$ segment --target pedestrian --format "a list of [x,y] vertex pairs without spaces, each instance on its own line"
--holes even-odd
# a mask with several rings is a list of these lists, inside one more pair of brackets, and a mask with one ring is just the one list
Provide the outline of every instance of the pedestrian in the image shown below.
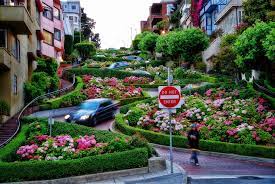
[[192,124],[191,126],[191,130],[188,132],[188,136],[189,146],[192,150],[190,161],[190,162],[196,164],[194,165],[199,166],[198,157],[199,140],[200,138],[199,132],[197,128],[197,125],[196,124]]

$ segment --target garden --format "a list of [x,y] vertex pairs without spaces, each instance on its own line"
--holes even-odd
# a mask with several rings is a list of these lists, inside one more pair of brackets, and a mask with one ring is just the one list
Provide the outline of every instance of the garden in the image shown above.
[[[240,154],[256,156],[263,155],[261,156],[274,158],[275,130],[275,114],[269,102],[265,99],[259,96],[249,85],[244,87],[238,87],[234,85],[226,85],[213,88],[207,88],[203,90],[198,90],[190,95],[183,93],[184,105],[173,115],[171,123],[175,142],[173,146],[183,147],[187,147],[187,133],[190,129],[191,124],[197,124],[199,129],[202,141],[200,145],[201,149],[205,150],[223,152],[230,152]],[[154,98],[134,103],[130,106],[122,107],[121,112],[116,118],[116,127],[123,133],[130,135],[134,132],[139,132],[149,141],[154,143],[168,145],[169,143],[169,125],[168,112],[159,109],[157,99]],[[254,152],[247,148],[247,152],[243,152],[237,149],[237,145],[244,146],[255,146]],[[232,148],[224,149],[220,149],[214,148],[212,144],[224,145],[224,143]],[[270,150],[274,150],[267,154],[259,153],[258,148]]]
[[[79,125],[56,122],[53,126],[52,136],[50,136],[46,119],[25,118],[22,130],[13,141],[0,150],[0,166],[1,170],[0,177],[1,182],[13,181],[32,180],[50,179],[87,174],[141,167],[146,167],[148,158],[151,154],[151,149],[145,141],[135,136],[131,137],[120,134],[97,130]],[[124,158],[127,157],[127,162]]]

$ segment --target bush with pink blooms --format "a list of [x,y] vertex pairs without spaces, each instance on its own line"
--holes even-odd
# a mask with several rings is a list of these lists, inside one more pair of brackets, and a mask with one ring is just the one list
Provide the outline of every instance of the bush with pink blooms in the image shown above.
[[84,74],[83,79],[86,85],[86,87],[83,92],[89,99],[105,97],[103,98],[110,98],[114,100],[118,100],[130,98],[135,97],[142,97],[143,95],[142,88],[137,88],[133,86],[126,86],[122,83],[128,80],[129,84],[133,82],[135,80],[138,81],[142,81],[144,82],[148,80],[149,82],[149,79],[141,77],[141,78],[137,77],[137,80],[136,79],[136,77],[125,78],[124,80],[120,80],[114,77],[110,78],[105,77],[107,78],[94,77],[89,75],[85,75]]
[[[209,89],[202,95],[197,94],[186,96],[184,96],[185,104],[179,109],[177,109],[177,113],[173,115],[172,124],[173,134],[186,136],[191,124],[196,123],[201,133],[202,139],[216,141],[245,144],[274,145],[275,143],[275,112],[270,107],[266,100],[260,97],[250,98],[243,99],[240,95],[242,93],[236,89],[230,89],[219,88],[215,89]],[[132,126],[156,132],[168,133],[169,131],[168,117],[167,113],[157,108],[157,101],[153,100],[151,103],[139,104],[135,107],[131,107],[128,112],[124,116],[125,122]],[[130,117],[137,114],[133,112],[136,109],[144,111],[137,118]],[[131,122],[135,118],[136,122]],[[130,119],[131,123],[127,121]]]

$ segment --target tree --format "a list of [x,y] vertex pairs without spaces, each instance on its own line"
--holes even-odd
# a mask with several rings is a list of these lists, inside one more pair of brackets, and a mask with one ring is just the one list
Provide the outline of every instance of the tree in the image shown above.
[[265,55],[270,61],[275,62],[275,29],[272,29],[270,33],[268,34],[266,38],[263,42],[263,45],[266,53]]
[[57,62],[55,62],[57,61],[51,58],[43,59],[44,58],[40,58],[38,59],[37,60],[37,70],[36,68],[35,72],[44,72],[48,74],[49,76],[53,76],[56,75],[57,70],[58,66]]
[[180,62],[181,58],[193,65],[195,61],[199,59],[199,57],[200,53],[208,47],[209,43],[209,39],[203,31],[197,28],[191,28],[189,29],[174,31],[170,32],[162,38],[158,39],[157,47],[157,51],[161,51],[165,54],[163,55],[169,56],[172,60]]
[[149,33],[151,33],[149,31],[145,31],[135,36],[135,38],[132,42],[132,46],[133,50],[140,50],[139,45],[139,44],[143,37],[144,37]]
[[[101,43],[99,35],[99,33],[94,33],[93,30],[95,28],[96,22],[95,23],[94,19],[89,18],[85,12],[84,13],[84,8],[81,8],[81,32],[85,40],[90,40],[94,42],[97,49],[98,48],[99,48]],[[81,40],[83,40],[82,38]],[[77,43],[79,43],[78,41]]]
[[78,43],[75,45],[75,47],[82,59],[83,60],[85,60],[91,56],[95,54],[96,50],[95,44],[92,42],[86,42],[88,41],[84,42]]
[[172,24],[174,29],[180,28],[180,21],[182,16],[182,12],[178,9],[177,10],[176,9],[170,17],[170,24]]
[[65,41],[64,45],[65,53],[66,55],[70,55],[73,51],[73,36],[71,35],[65,35]]
[[250,25],[252,25],[258,20],[266,22],[269,20],[268,15],[268,14],[272,9],[272,7],[269,0],[245,0],[247,1],[243,1],[244,15],[244,21],[248,23]]
[[237,78],[238,70],[238,68],[235,62],[234,62],[236,58],[236,55],[233,49],[233,46],[238,36],[237,34],[228,34],[222,38],[220,49],[220,50],[217,54],[213,59],[212,61],[213,65],[213,70],[214,72],[226,75],[231,75],[229,76],[236,75]]
[[[74,34],[74,38],[73,45],[74,45],[81,42],[82,39],[83,42],[84,38],[82,34],[80,34],[80,32],[75,31]],[[80,38],[81,35],[81,39]]]
[[154,33],[153,33],[149,32],[151,33],[146,34],[141,40],[139,44],[139,48],[143,51],[147,51],[151,53],[152,54],[154,53],[156,45],[157,37],[158,39],[158,34]]
[[235,61],[238,66],[242,68],[253,68],[256,66],[262,66],[263,63],[268,60],[266,56],[265,55],[265,50],[263,44],[264,41],[271,31],[271,30],[275,28],[275,23],[269,23],[269,24],[262,22],[258,22],[252,27],[250,27],[243,32],[238,38],[235,43],[233,48],[237,55],[237,57]]
[[169,54],[168,47],[169,49],[169,44],[168,42],[169,38],[167,38],[173,34],[170,33],[168,34],[166,34],[158,37],[156,45],[156,52],[161,53],[162,53],[162,57],[166,58],[167,59],[173,57]]

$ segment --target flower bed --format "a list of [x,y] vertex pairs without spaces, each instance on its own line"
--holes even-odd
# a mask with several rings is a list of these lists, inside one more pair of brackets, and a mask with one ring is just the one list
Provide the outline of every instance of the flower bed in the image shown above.
[[123,85],[123,81],[118,79],[114,77],[110,78],[105,78],[103,79],[99,77],[93,77],[89,75],[84,75],[83,77],[83,81],[84,81],[86,85],[86,90],[85,88],[84,93],[89,99],[96,98],[102,98],[100,97],[110,98],[115,100],[128,99],[126,98],[143,97],[142,88],[137,88],[133,86],[127,86]]
[[[220,88],[216,89],[210,89],[206,91],[204,95],[197,94],[184,97],[185,103],[181,109],[178,109],[176,114],[172,117],[172,127],[174,135],[179,135],[186,136],[188,130],[191,124],[196,123],[200,130],[202,139],[206,140],[228,142],[232,143],[247,144],[274,145],[275,136],[275,113],[269,108],[269,104],[262,98],[256,98],[240,99],[240,92],[237,90],[227,90]],[[168,114],[158,109],[156,100],[153,100],[149,103],[143,103],[132,106],[124,116],[125,122],[131,126],[160,133],[168,133],[169,129],[168,118]]]
[[15,181],[50,179],[87,174],[133,168],[146,166],[148,157],[151,153],[151,149],[147,143],[136,137],[126,137],[121,134],[117,134],[105,131],[101,131],[78,125],[65,123],[55,122],[52,133],[53,137],[46,136],[47,130],[47,121],[42,119],[32,118],[26,118],[23,123],[31,123],[23,126],[21,131],[16,138],[3,148],[0,149],[0,182]]

